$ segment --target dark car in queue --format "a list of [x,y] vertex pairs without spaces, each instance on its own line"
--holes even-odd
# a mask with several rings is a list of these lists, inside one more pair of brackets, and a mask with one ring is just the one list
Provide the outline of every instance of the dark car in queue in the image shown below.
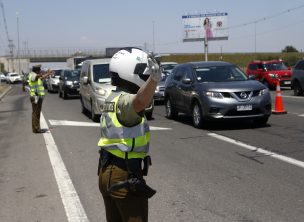
[[266,124],[271,114],[271,98],[269,90],[266,86],[259,82],[251,79],[235,65],[227,62],[221,62],[215,61],[213,62],[192,62],[178,65],[173,69],[172,74],[167,78],[165,89],[165,99],[166,117],[170,119],[174,119],[178,117],[178,113],[185,113],[192,116],[193,125],[198,128],[203,127],[205,122],[212,120],[235,119],[248,119],[253,120],[255,124],[260,125]]
[[58,83],[59,88],[58,89],[59,97],[66,99],[71,96],[77,96],[79,95],[80,83],[79,84],[80,78],[80,70],[76,69],[78,70],[62,70],[59,79],[59,85]]
[[158,83],[155,90],[154,97],[154,101],[157,102],[163,102],[164,100],[165,83],[165,82],[167,78],[170,74],[172,72],[166,71],[162,71],[162,78],[160,82],[158,82]]
[[291,86],[294,92],[294,95],[297,96],[302,96],[304,93],[304,60],[302,59],[297,62],[292,71],[292,76],[291,80],[292,84]]

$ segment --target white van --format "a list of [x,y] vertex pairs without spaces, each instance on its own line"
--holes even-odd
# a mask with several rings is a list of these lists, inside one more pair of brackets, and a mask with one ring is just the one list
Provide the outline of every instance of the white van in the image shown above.
[[82,107],[82,112],[89,111],[91,115],[92,120],[96,122],[99,121],[100,116],[103,105],[107,97],[113,88],[114,89],[116,88],[111,85],[111,77],[109,71],[109,66],[110,58],[106,58],[104,59],[99,59],[85,60],[82,65],[81,69],[80,78],[80,99]]
[[[99,59],[85,60],[82,65],[80,76],[80,99],[83,113],[89,111],[91,115],[91,119],[95,122],[99,121],[102,110],[105,100],[109,95],[116,87],[111,84],[111,76],[109,72],[109,66],[110,58],[105,58],[103,59]],[[152,119],[152,115],[154,108],[154,103],[152,103],[150,107],[146,108],[145,113],[147,119]]]

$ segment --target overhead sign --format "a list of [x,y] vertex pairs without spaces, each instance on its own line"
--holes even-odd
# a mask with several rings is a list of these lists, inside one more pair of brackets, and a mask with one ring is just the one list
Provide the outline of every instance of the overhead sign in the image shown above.
[[202,14],[186,15],[182,16],[183,30],[183,42],[200,41],[205,41],[206,37],[208,41],[211,40],[228,40],[228,13],[205,13],[207,14]]

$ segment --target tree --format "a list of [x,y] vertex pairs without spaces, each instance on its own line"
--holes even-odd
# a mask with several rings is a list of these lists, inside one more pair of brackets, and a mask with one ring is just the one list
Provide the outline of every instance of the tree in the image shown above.
[[294,47],[290,45],[286,46],[282,51],[284,53],[294,52],[298,52],[298,50]]

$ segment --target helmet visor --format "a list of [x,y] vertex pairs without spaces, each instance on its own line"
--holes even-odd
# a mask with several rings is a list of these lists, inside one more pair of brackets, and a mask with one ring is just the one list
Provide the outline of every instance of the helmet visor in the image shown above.
[[140,78],[141,79],[145,81],[149,78],[150,74],[149,70],[146,63],[138,63],[135,67],[134,74],[137,74]]

